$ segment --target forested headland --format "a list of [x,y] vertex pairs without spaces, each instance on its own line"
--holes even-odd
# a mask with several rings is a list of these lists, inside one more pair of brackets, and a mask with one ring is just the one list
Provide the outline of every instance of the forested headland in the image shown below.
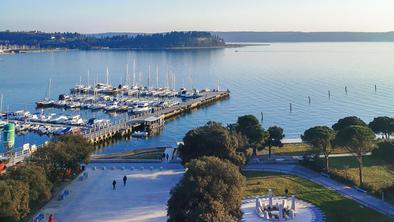
[[91,35],[86,35],[78,33],[70,33],[66,32],[62,33],[58,32],[54,33],[48,33],[36,31],[22,32],[2,31],[0,34],[0,45],[23,45],[36,48],[43,49],[61,48],[68,49],[98,49],[102,48],[117,49],[153,49],[176,48],[199,48],[222,47],[226,45],[223,39],[208,32],[199,32],[195,31],[187,32],[174,32],[150,34],[138,34],[134,36],[123,34],[110,36],[102,38]]

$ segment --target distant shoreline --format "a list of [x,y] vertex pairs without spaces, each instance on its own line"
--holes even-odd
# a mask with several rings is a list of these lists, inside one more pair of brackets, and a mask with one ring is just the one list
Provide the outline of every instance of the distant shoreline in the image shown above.
[[13,55],[20,54],[37,53],[53,52],[64,51],[76,51],[80,49],[71,49],[55,48],[53,49],[41,49],[23,50],[15,50],[19,52],[14,52],[16,51],[8,52],[0,52],[0,55]]
[[23,50],[16,50],[19,52],[6,52],[0,53],[0,55],[13,55],[18,54],[37,53],[55,52],[70,51],[93,51],[97,50],[116,51],[125,51],[129,50],[140,51],[148,50],[146,51],[163,50],[193,50],[214,49],[235,48],[242,47],[256,45],[261,45],[259,44],[228,44],[224,46],[201,47],[180,47],[148,48],[101,48],[79,49],[58,48],[50,49],[45,49]]

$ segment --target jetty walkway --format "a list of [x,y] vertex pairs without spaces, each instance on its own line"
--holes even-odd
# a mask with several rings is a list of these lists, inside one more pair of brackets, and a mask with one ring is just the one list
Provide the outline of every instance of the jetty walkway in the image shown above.
[[160,127],[164,124],[164,121],[173,117],[200,107],[220,100],[229,97],[230,93],[227,89],[227,91],[211,91],[201,92],[199,97],[187,100],[177,105],[167,108],[157,109],[152,112],[148,112],[137,116],[128,117],[123,120],[118,121],[113,124],[102,126],[95,128],[91,128],[84,132],[83,131],[83,136],[91,143],[96,144],[116,136],[125,136],[131,134],[135,128],[142,127],[150,131]]

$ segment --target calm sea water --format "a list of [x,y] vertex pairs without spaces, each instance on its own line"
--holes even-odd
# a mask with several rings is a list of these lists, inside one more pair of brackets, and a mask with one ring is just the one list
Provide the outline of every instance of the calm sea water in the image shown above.
[[[48,81],[52,79],[52,92],[53,98],[62,93],[67,93],[72,86],[79,82],[82,75],[82,81],[87,82],[87,70],[90,70],[91,82],[95,79],[105,82],[105,68],[109,67],[111,83],[116,84],[125,79],[126,63],[132,71],[132,63],[135,58],[137,73],[142,72],[142,79],[146,84],[149,63],[153,70],[159,65],[161,85],[165,84],[167,68],[176,74],[177,87],[217,88],[219,79],[221,89],[231,89],[231,98],[168,121],[160,135],[144,140],[137,139],[118,141],[106,147],[102,152],[111,152],[162,145],[173,145],[182,138],[187,131],[211,120],[226,123],[234,123],[239,115],[254,114],[260,119],[263,112],[263,126],[279,125],[284,128],[287,138],[299,138],[305,129],[317,125],[331,125],[340,118],[350,115],[356,115],[367,121],[378,115],[394,116],[394,43],[290,43],[288,44],[273,44],[269,46],[250,46],[246,47],[208,50],[127,51],[76,51],[33,54],[5,55],[0,56],[0,93],[4,95],[4,110],[8,107],[11,112],[20,109],[28,109],[34,112],[34,102],[45,97]],[[32,134],[28,134],[17,138],[17,146],[25,142],[40,143],[48,138]],[[92,116],[89,112],[81,112],[84,117]],[[311,104],[308,103],[308,96],[311,96]],[[292,113],[288,110],[292,102]],[[345,94],[345,85],[349,93]],[[98,112],[97,116],[106,116]],[[375,83],[377,87],[376,93],[374,87]]]

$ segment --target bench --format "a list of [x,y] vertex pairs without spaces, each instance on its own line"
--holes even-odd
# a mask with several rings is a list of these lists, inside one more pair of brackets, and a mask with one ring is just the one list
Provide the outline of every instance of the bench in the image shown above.
[[33,218],[33,222],[40,222],[44,220],[45,219],[45,215],[42,213],[40,213]]
[[58,199],[60,201],[65,199],[65,197],[67,197],[69,195],[70,191],[69,190],[65,190],[63,191],[59,194]]
[[324,172],[320,172],[320,175],[327,178],[330,178],[330,175],[329,174]]
[[367,191],[359,187],[355,186],[354,185],[354,189],[355,189],[360,192],[365,193],[367,193]]

